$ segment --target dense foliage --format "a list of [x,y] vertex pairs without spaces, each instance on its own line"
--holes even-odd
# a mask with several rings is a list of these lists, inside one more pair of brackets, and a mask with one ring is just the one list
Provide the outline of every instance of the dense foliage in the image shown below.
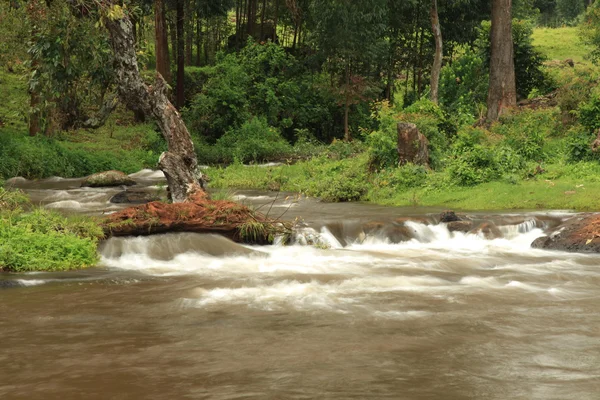
[[49,271],[81,268],[94,265],[97,261],[96,244],[103,232],[93,220],[68,218],[49,211],[38,209],[27,212],[23,209],[32,209],[27,199],[22,193],[7,191],[0,187],[0,270],[16,271],[20,272],[25,271],[40,270]]

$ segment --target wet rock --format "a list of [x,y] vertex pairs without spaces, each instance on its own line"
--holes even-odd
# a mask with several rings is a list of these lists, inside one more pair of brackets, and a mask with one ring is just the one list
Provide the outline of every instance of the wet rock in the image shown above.
[[571,218],[560,225],[548,236],[541,237],[535,240],[530,246],[535,248],[573,252],[592,253],[600,253],[600,214],[586,214]]
[[468,233],[481,235],[485,238],[489,240],[495,239],[503,237],[503,235],[499,228],[495,224],[491,222],[484,222],[479,225]]
[[447,223],[447,229],[451,232],[460,232],[465,233],[469,232],[472,228],[474,224],[470,221],[453,221]]
[[109,201],[114,204],[143,204],[148,203],[153,201],[157,201],[166,199],[166,196],[161,197],[158,193],[153,193],[148,191],[142,190],[129,189],[115,194]]
[[429,166],[428,140],[424,135],[420,133],[416,125],[411,123],[399,122],[397,125],[397,133],[398,137],[397,142],[397,149],[399,157],[399,165],[403,165],[407,163]]
[[449,210],[442,212],[440,215],[440,222],[445,223],[457,221],[462,221],[462,218],[458,217],[455,212],[450,210]]
[[136,184],[136,182],[123,172],[114,170],[107,171],[98,173],[88,176],[81,184],[82,187],[108,187],[125,185],[126,186],[131,186]]

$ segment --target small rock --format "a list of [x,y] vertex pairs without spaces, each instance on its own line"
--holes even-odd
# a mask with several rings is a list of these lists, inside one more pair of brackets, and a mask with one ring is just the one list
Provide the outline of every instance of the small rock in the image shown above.
[[98,173],[91,175],[84,179],[81,185],[83,187],[108,187],[125,185],[126,186],[131,186],[136,184],[136,182],[123,172],[119,171],[112,170]]
[[111,203],[116,204],[141,204],[148,203],[154,201],[160,201],[161,197],[157,193],[153,193],[148,191],[140,190],[135,190],[131,189],[120,192],[114,195],[110,200]]
[[451,210],[443,211],[440,215],[440,222],[445,222],[443,223],[458,221],[462,221],[462,219],[461,218],[457,216],[455,212]]
[[469,232],[472,228],[473,224],[471,221],[454,221],[447,223],[447,229],[451,232],[461,232],[465,233]]
[[503,237],[502,233],[499,229],[494,223],[490,222],[485,222],[470,231],[469,233],[476,234],[482,234],[486,239],[490,240],[499,238]]

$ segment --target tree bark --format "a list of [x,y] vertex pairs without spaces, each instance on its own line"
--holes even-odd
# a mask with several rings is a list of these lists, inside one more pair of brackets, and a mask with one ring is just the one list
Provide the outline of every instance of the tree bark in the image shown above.
[[516,105],[516,89],[513,53],[512,27],[511,12],[512,0],[493,0],[492,7],[491,44],[490,71],[488,96],[487,101],[487,121],[490,122],[496,121],[507,109]]
[[184,0],[177,0],[176,9],[176,18],[177,40],[177,72],[176,95],[176,105],[177,109],[181,109],[184,105],[185,102],[184,85],[185,57],[184,50],[185,52],[184,27]]
[[132,33],[131,21],[125,17],[113,20],[106,19],[105,26],[109,32],[114,55],[114,64],[119,96],[125,105],[134,110],[142,110],[146,115],[154,117],[168,145],[168,151],[161,154],[158,165],[165,174],[173,202],[184,202],[192,193],[203,189],[203,177],[198,168],[196,153],[189,133],[180,115],[167,98],[167,84],[161,75],[157,73],[155,84],[149,87],[144,83],[140,76]]
[[[41,100],[39,88],[39,84],[35,85],[30,82],[29,86],[30,102],[29,121],[28,131],[30,136],[36,136],[41,131],[41,112],[40,108],[41,104]],[[40,22],[45,15],[45,10],[44,10],[40,0],[33,0],[28,3],[26,8],[27,14],[31,28],[31,37],[32,43],[36,44],[39,27]],[[32,54],[31,67],[31,76],[38,73],[39,63],[38,56]]]
[[439,19],[438,13],[437,0],[432,0],[431,3],[430,14],[432,27],[435,43],[435,50],[434,61],[432,67],[431,74],[430,87],[431,91],[430,95],[432,102],[438,104],[439,81],[442,64],[443,50],[442,34]]
[[274,0],[274,8],[275,6],[274,15],[274,20],[273,35],[273,39],[272,37],[273,43],[274,43],[278,42],[277,37],[277,30],[278,20],[279,12],[278,14],[279,8],[279,0]]
[[167,33],[164,0],[155,0],[154,8],[155,14],[155,55],[157,72],[159,72],[167,82],[171,81],[170,63],[169,54]]
[[200,14],[201,13],[197,12],[196,19],[196,66],[200,66],[201,64],[201,51],[202,27]]
[[191,0],[186,0],[185,11],[185,15],[187,19],[185,23],[185,65],[192,65],[192,51],[194,24],[194,20],[192,10]]
[[346,78],[345,76],[346,84],[344,102],[344,137],[346,142],[350,142],[351,138],[349,128],[349,119],[350,97],[350,66],[348,63],[346,66]]

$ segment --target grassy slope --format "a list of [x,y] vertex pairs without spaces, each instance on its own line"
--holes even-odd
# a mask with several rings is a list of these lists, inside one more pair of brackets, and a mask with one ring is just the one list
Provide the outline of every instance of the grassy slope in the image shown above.
[[584,57],[590,50],[580,40],[578,34],[579,27],[563,27],[561,28],[535,28],[533,35],[533,45],[551,60],[559,60],[572,59],[576,62],[590,63]]

